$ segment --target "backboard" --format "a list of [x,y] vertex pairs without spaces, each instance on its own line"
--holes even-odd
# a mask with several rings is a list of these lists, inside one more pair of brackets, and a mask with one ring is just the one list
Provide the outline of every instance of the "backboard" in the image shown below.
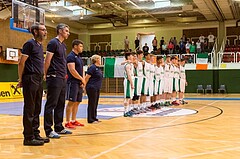
[[33,23],[37,22],[45,24],[45,10],[42,9],[32,5],[16,0],[13,0],[12,3],[12,18],[10,18],[10,29],[23,32],[30,33],[30,28]]

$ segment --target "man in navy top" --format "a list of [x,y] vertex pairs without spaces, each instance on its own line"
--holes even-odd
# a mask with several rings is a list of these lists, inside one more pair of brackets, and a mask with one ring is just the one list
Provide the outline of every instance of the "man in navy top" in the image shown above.
[[[76,120],[76,115],[78,111],[78,106],[82,100],[83,87],[85,86],[85,82],[83,70],[83,64],[84,66],[82,59],[80,55],[82,53],[83,49],[83,42],[77,39],[74,39],[72,43],[72,50],[67,57],[67,72],[68,76],[67,85],[67,100],[69,100],[68,104],[66,108],[66,122],[65,127],[70,128],[74,128],[77,126],[84,126],[84,124],[82,124]],[[70,122],[70,117],[72,114],[72,119]]]
[[38,129],[40,124],[39,119],[39,115],[41,111],[41,107],[43,90],[42,79],[43,81],[44,59],[42,42],[47,36],[47,31],[45,25],[38,23],[36,23],[31,26],[31,33],[33,34],[33,38],[29,40],[23,45],[22,54],[18,66],[18,71],[19,81],[18,85],[23,87],[24,102],[23,121],[24,130],[23,132],[24,136],[24,140],[23,145],[32,145],[36,146],[38,145],[42,145],[47,142],[49,142],[49,138],[42,138],[39,134],[41,133]]
[[97,119],[97,109],[100,93],[100,91],[102,83],[102,79],[103,77],[102,72],[100,68],[101,62],[101,56],[97,55],[94,55],[91,57],[92,65],[88,68],[85,79],[86,83],[86,91],[88,98],[88,110],[87,108],[88,115],[87,119],[88,123],[97,123],[101,122]]
[[[71,134],[72,132],[68,130],[64,129],[63,124],[62,126],[64,112],[65,102],[66,75],[67,74],[66,61],[66,45],[62,42],[67,39],[70,34],[69,30],[69,26],[65,24],[58,24],[56,29],[57,31],[57,37],[51,39],[47,46],[47,54],[45,59],[44,78],[46,78],[47,88],[47,100],[45,105],[44,116],[44,129],[47,136],[51,138],[60,138],[60,134]],[[51,128],[53,124],[53,118],[54,120],[54,130]],[[54,115],[53,113],[54,110]]]

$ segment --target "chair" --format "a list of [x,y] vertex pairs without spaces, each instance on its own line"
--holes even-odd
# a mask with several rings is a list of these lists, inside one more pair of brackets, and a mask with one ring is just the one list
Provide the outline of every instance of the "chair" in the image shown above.
[[211,85],[207,85],[205,91],[206,94],[209,90],[212,94],[213,92],[213,90]]
[[218,90],[219,94],[222,90],[225,94],[226,93],[226,89],[225,85],[220,85],[219,89]]
[[198,85],[197,88],[197,94],[200,90],[201,91],[204,93],[204,90],[203,85]]

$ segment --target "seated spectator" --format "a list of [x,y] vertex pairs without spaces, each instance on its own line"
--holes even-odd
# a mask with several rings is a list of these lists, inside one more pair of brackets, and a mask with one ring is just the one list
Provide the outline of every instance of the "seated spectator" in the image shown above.
[[166,42],[164,42],[162,46],[163,54],[168,54]]
[[170,41],[168,45],[169,54],[173,54],[174,46],[172,42]]
[[185,45],[183,39],[182,41],[182,37],[179,43],[179,50],[180,54],[182,54],[186,51],[184,51],[185,49]]

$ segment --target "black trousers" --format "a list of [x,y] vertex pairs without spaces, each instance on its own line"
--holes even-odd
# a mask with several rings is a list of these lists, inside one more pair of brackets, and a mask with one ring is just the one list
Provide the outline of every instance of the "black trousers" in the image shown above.
[[86,88],[86,90],[88,98],[88,107],[87,112],[88,110],[88,115],[87,119],[88,123],[91,123],[97,120],[98,120],[97,117],[97,108],[99,99],[100,91],[99,89],[91,88]]
[[54,130],[57,132],[59,132],[65,128],[62,126],[64,113],[65,103],[65,94],[66,84],[66,80],[64,79],[54,77],[50,77],[46,79],[47,87],[47,100],[45,105],[44,116],[44,129],[47,136],[49,135],[52,130],[53,132],[52,126],[54,120]]
[[42,97],[43,93],[43,89],[42,80],[43,80],[42,75],[32,74],[34,75],[23,75],[22,80],[23,90],[24,102],[23,119],[23,123],[24,131],[23,129],[24,138],[29,140],[34,138],[34,136],[39,135],[40,131],[38,129],[40,124],[39,119],[39,115],[41,111]]

